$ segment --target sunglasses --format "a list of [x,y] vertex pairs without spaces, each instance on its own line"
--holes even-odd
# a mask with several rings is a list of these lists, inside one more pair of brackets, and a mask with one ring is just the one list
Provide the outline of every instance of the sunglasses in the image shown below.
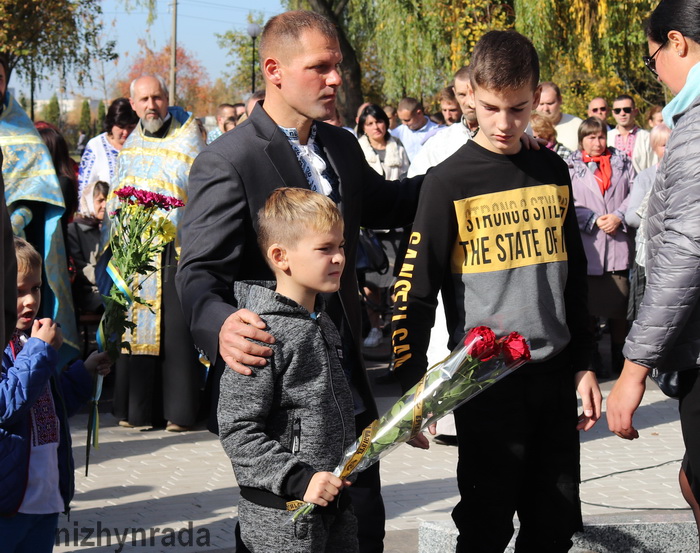
[[594,107],[596,108],[591,108],[592,113],[607,112],[608,107]]
[[642,59],[645,65],[652,73],[656,77],[658,77],[658,74],[656,70],[656,62],[655,58],[659,51],[666,45],[666,41],[661,44],[657,50],[650,56],[642,56]]
[[620,108],[613,108],[612,110],[614,114],[620,114],[620,112],[625,112],[623,113],[629,114],[632,112],[633,108],[629,107],[624,107]]

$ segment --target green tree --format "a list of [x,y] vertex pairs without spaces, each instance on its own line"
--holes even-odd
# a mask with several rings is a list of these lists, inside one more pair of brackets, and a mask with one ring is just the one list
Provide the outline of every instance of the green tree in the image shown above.
[[96,121],[97,132],[102,132],[102,128],[106,114],[106,109],[105,104],[102,100],[98,105]]
[[0,0],[0,51],[7,59],[10,72],[16,70],[31,83],[43,75],[59,74],[63,77],[69,74],[80,84],[91,78],[91,65],[95,59],[112,60],[116,58],[113,41],[97,48],[95,39],[102,27],[100,16],[102,12],[99,0],[12,0]]
[[92,118],[91,114],[89,101],[86,99],[84,99],[81,106],[80,120],[79,121],[78,130],[82,130],[84,132],[90,134],[92,130]]
[[59,126],[60,122],[60,108],[57,96],[55,93],[51,98],[49,102],[44,109],[42,114],[42,118],[46,121],[54,125]]
[[664,102],[664,90],[645,68],[640,57],[646,53],[646,42],[642,23],[658,2],[647,0],[600,0],[593,2],[585,0],[549,0],[545,2],[534,0],[515,0],[516,29],[531,38],[540,55],[543,80],[552,80],[561,86],[564,98],[564,107],[568,112],[585,115],[588,100],[599,95],[611,99],[621,93],[632,94],[643,111],[646,105]]
[[[227,66],[231,72],[223,76],[223,83],[219,84],[219,88],[223,84],[229,96],[228,102],[239,101],[251,92],[251,72],[255,73],[255,89],[259,90],[265,87],[260,68],[259,57],[256,43],[255,57],[253,57],[252,42],[251,37],[244,31],[231,30],[221,34],[216,35],[219,46],[227,51],[228,62]],[[250,12],[247,17],[248,23],[263,24],[264,20],[264,14]]]

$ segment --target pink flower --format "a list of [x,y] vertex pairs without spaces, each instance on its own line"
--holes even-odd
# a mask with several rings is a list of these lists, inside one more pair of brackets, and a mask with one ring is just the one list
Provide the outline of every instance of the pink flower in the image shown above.
[[126,185],[113,193],[123,202],[130,204],[136,204],[141,205],[147,208],[159,208],[167,211],[184,206],[184,202],[174,197],[165,195],[150,191],[139,189]]

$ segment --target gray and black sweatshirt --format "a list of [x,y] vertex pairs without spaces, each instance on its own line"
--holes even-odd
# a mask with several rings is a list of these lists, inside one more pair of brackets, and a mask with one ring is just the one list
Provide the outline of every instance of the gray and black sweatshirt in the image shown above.
[[251,367],[253,374],[247,377],[227,368],[222,376],[218,409],[219,435],[222,446],[231,460],[238,485],[268,491],[287,500],[302,499],[312,475],[320,471],[332,471],[342,458],[343,452],[356,438],[352,396],[339,359],[342,354],[340,337],[329,317],[323,312],[312,314],[292,300],[273,291],[274,283],[235,282],[234,292],[239,308],[245,308],[259,314],[276,340],[271,346],[273,353],[266,367]]

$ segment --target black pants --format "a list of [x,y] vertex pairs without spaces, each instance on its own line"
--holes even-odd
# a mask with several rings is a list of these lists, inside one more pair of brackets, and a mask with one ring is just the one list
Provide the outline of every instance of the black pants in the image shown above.
[[186,324],[175,288],[174,279],[177,262],[173,245],[168,243],[163,254],[161,317],[161,340],[160,355],[121,355],[117,362],[113,413],[119,420],[126,420],[137,426],[148,425],[161,426],[168,420],[183,426],[193,426],[197,421],[202,395],[204,368],[199,362],[189,329]]
[[517,512],[520,525],[515,551],[519,553],[564,553],[572,546],[571,535],[582,528],[578,487],[580,479],[579,448],[574,380],[570,368],[564,366],[544,373],[525,365],[455,412],[459,449],[457,476],[461,499],[451,514],[459,531],[457,552],[482,553],[503,553],[514,531],[513,516]]
[[696,499],[700,498],[700,380],[700,372],[696,369],[690,369],[679,372],[679,377],[681,392],[679,400],[679,410],[683,439],[686,450],[683,462],[683,467],[694,495]]

